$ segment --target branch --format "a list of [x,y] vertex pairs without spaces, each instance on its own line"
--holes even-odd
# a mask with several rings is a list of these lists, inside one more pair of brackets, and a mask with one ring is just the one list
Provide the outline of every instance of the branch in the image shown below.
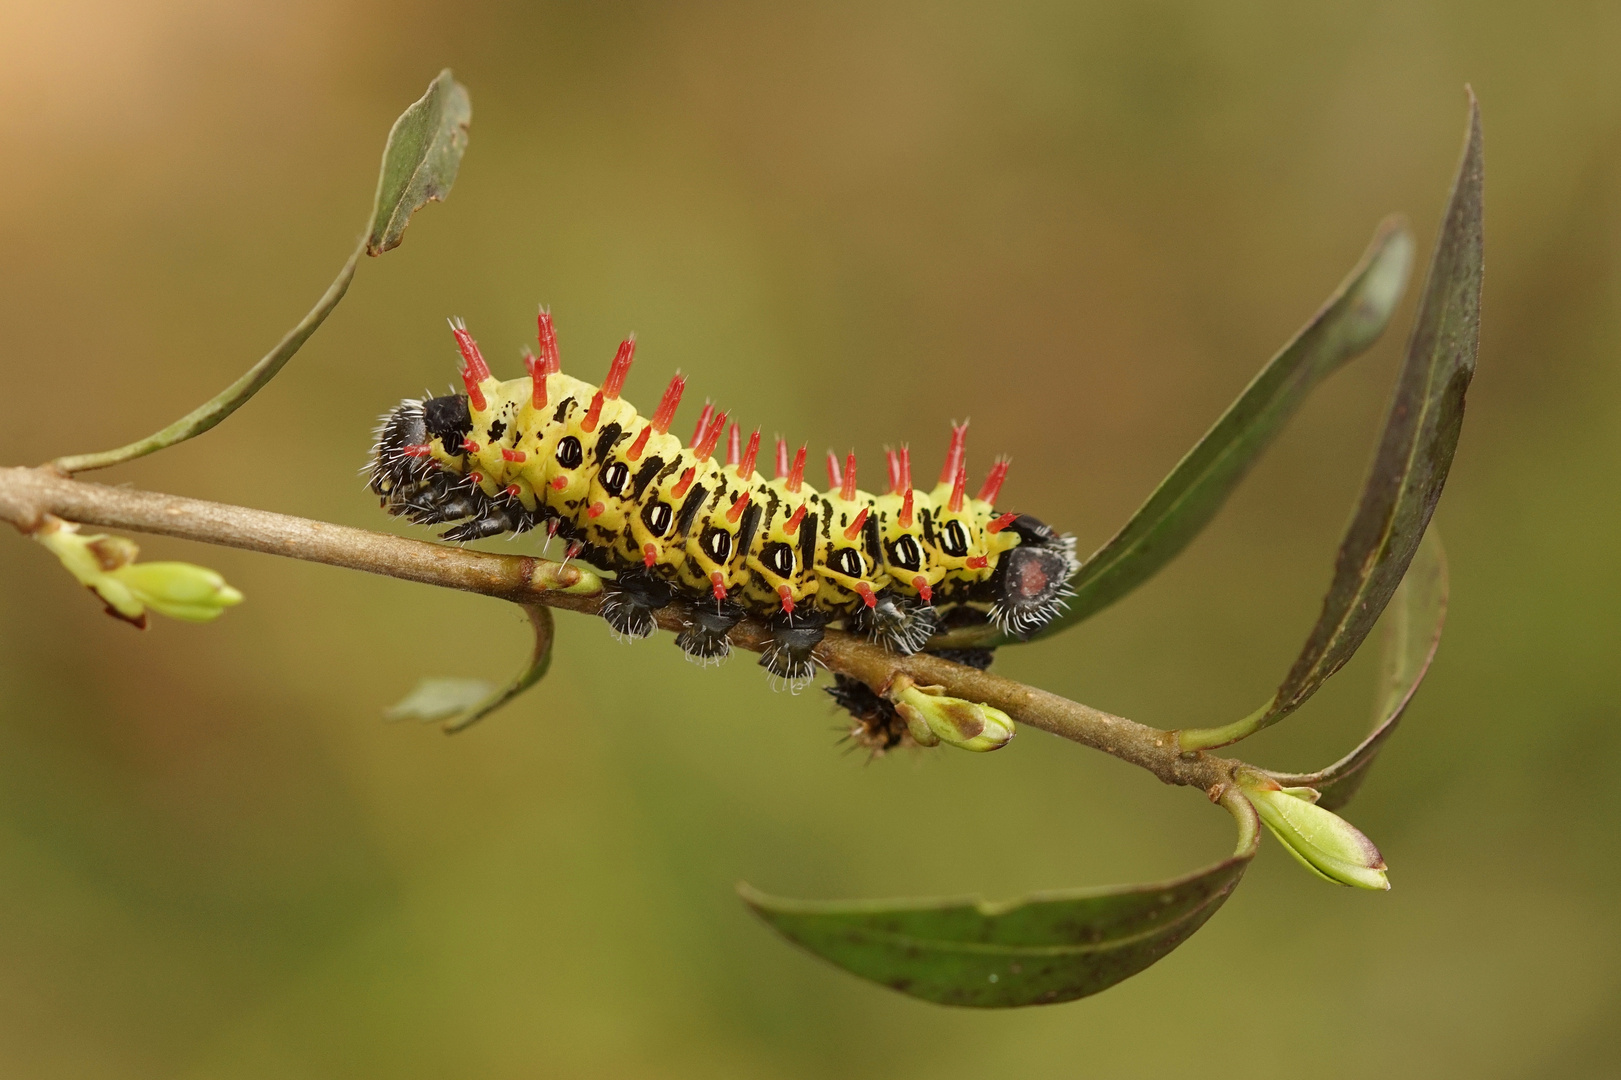
[[[579,592],[595,576],[588,570],[534,557],[487,553],[242,507],[68,479],[46,468],[0,468],[0,516],[27,535],[51,515],[78,523],[174,537],[310,561],[495,597],[524,605],[540,604],[595,615],[601,602],[601,591]],[[862,638],[831,630],[816,650],[816,658],[833,672],[859,679],[881,695],[898,674],[922,685],[942,685],[950,695],[1000,708],[1020,723],[1081,743],[1146,769],[1165,783],[1219,791],[1242,763],[1199,752],[1179,753],[1174,735],[990,673],[926,654],[899,656]],[[728,636],[736,647],[760,653],[772,642],[766,624],[751,617],[738,624]],[[683,630],[683,614],[671,606],[656,613],[662,630]]]

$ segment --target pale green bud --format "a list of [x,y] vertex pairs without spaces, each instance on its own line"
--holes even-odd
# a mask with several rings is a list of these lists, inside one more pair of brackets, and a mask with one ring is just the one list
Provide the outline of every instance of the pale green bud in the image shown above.
[[77,525],[50,516],[31,535],[55,554],[73,576],[96,593],[106,603],[109,613],[144,628],[148,609],[173,618],[199,622],[213,620],[227,607],[242,602],[243,594],[226,584],[220,574],[203,567],[181,562],[135,563],[139,547],[127,538],[103,534],[83,535]]
[[1335,814],[1315,804],[1319,793],[1310,788],[1283,788],[1266,776],[1242,768],[1236,777],[1240,787],[1256,809],[1263,822],[1293,856],[1317,876],[1332,882],[1372,890],[1389,890],[1386,865],[1378,849],[1364,834]]
[[922,745],[931,746],[943,742],[964,749],[979,752],[995,750],[1007,744],[1015,734],[1014,722],[1007,714],[991,706],[948,696],[940,686],[919,686],[905,676],[897,676],[891,684],[887,697],[907,724],[914,739]]

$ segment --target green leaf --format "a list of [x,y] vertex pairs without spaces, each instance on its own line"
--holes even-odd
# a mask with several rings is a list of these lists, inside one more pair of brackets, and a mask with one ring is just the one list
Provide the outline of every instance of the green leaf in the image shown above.
[[543,678],[550,666],[552,648],[555,638],[555,625],[550,608],[542,605],[522,605],[529,618],[535,639],[531,658],[524,668],[504,686],[497,689],[484,680],[442,677],[424,678],[404,699],[384,711],[388,720],[414,719],[424,722],[444,721],[443,727],[446,733],[454,733],[465,729],[501,707]]
[[396,120],[386,145],[365,252],[374,257],[399,245],[412,215],[429,201],[442,201],[451,189],[468,142],[471,113],[470,96],[446,68],[430,85],[426,93]]
[[1321,794],[1317,804],[1334,811],[1346,805],[1358,791],[1374,759],[1396,728],[1422,682],[1439,647],[1447,609],[1448,581],[1445,553],[1433,526],[1427,533],[1391,603],[1383,623],[1385,639],[1381,671],[1381,687],[1372,732],[1349,754],[1326,769],[1304,774],[1267,773],[1281,786],[1314,788]]
[[430,200],[442,200],[449,190],[466,145],[470,106],[466,89],[453,81],[447,69],[430,86],[427,93],[396,120],[385,150],[369,232],[313,308],[266,355],[227,388],[185,416],[149,436],[113,450],[58,458],[54,468],[68,475],[130,461],[190,439],[211,429],[241,407],[270,381],[314,333],[346,294],[362,251],[373,256],[398,245],[412,213]]
[[765,922],[796,944],[848,971],[911,996],[943,1004],[996,1008],[1063,1002],[1097,993],[1150,966],[1184,941],[1218,909],[1239,882],[1256,850],[1258,825],[1254,809],[1234,788],[1221,799],[1239,823],[1240,837],[1234,856],[1192,875],[1159,884],[1043,893],[1008,903],[988,903],[977,898],[897,901],[816,902],[776,898],[740,883],[739,894]]
[[[1047,637],[1091,617],[1141,585],[1176,557],[1217,514],[1229,496],[1313,390],[1332,373],[1369,348],[1384,331],[1406,288],[1415,244],[1399,215],[1382,221],[1362,258],[1310,321],[1267,364],[1121,530],[1085,562],[1069,582],[1074,594],[1063,613],[1031,640]],[[998,634],[993,627],[971,627],[936,638],[935,647],[983,647],[1015,643],[1019,640]]]
[[1338,553],[1333,579],[1317,623],[1295,663],[1269,703],[1252,715],[1225,727],[1181,732],[1181,745],[1187,750],[1225,745],[1269,726],[1296,710],[1357,651],[1393,595],[1417,549],[1442,491],[1460,436],[1466,391],[1474,370],[1479,334],[1479,304],[1483,259],[1482,148],[1478,106],[1471,91],[1465,145],[1408,348],[1370,474]]

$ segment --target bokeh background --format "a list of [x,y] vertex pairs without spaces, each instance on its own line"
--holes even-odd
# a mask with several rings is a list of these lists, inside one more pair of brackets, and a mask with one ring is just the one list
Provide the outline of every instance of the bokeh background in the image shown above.
[[[116,624],[25,538],[0,535],[0,1066],[13,1077],[1146,1077],[1258,1067],[1331,1078],[1601,1076],[1621,1051],[1621,908],[1617,899],[1621,396],[1621,9],[1606,4],[1181,2],[934,4],[113,3],[0,4],[0,387],[8,465],[120,444],[222,387],[302,315],[344,259],[364,221],[388,124],[448,64],[473,93],[472,144],[451,199],[420,214],[399,251],[363,266],[346,302],[268,391],[207,437],[96,478],[390,530],[357,478],[377,413],[454,375],[446,315],[462,315],[510,375],[541,300],[557,312],[565,365],[593,377],[627,330],[643,342],[629,395],[648,402],[677,365],[692,377],[683,426],[706,394],[770,432],[861,452],[866,474],[885,443],[910,441],[924,473],[937,466],[950,418],[972,415],[971,465],[1012,454],[1006,498],[1099,545],[1350,268],[1382,214],[1407,211],[1426,259],[1462,139],[1466,81],[1481,95],[1487,143],[1488,258],[1482,350],[1463,443],[1438,519],[1453,558],[1452,619],[1432,677],[1350,814],[1387,853],[1395,889],[1381,896],[1323,886],[1268,843],[1243,887],[1202,933],[1146,974],[1082,1003],[996,1014],[934,1008],[855,980],[773,938],[733,897],[735,880],[808,898],[986,893],[1153,879],[1214,861],[1231,843],[1227,815],[1114,760],[1032,731],[997,755],[843,756],[825,696],[774,694],[749,659],[699,672],[663,640],[622,648],[600,623],[562,615],[556,663],[542,687],[463,737],[380,719],[422,674],[506,676],[528,648],[519,615],[498,602],[315,566],[149,538],[144,551],[219,567],[249,598],[214,626]],[[1309,628],[1375,438],[1412,302],[1382,344],[1321,389],[1205,536],[1151,585],[1077,630],[1000,658],[1005,673],[1161,727],[1224,723],[1267,697]],[[1323,765],[1360,737],[1372,696],[1371,654],[1244,754],[1278,768]]]

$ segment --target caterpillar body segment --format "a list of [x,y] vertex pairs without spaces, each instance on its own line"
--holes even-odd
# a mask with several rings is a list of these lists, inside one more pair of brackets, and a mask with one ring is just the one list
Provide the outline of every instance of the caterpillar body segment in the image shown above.
[[759,432],[747,441],[734,423],[722,460],[716,456],[728,419],[706,404],[689,446],[669,430],[686,381],[678,373],[649,419],[619,395],[636,349],[633,338],[623,343],[600,387],[561,372],[550,315],[541,312],[539,353],[525,357],[526,378],[496,380],[464,326],[452,324],[464,361],[465,393],[403,401],[383,418],[373,450],[369,483],[387,511],[423,524],[451,524],[444,538],[459,541],[541,528],[568,543],[568,553],[617,576],[601,612],[622,638],[647,637],[656,627],[653,611],[679,604],[686,624],[676,641],[695,662],[716,663],[729,653],[728,631],[748,614],[766,619],[774,636],[760,663],[797,689],[814,675],[813,651],[828,625],[839,624],[907,653],[922,649],[946,616],[953,624],[990,619],[1014,636],[1032,635],[1061,611],[1074,569],[1073,540],[1024,515],[998,514],[993,507],[1007,464],[999,460],[977,498],[966,495],[965,425],[955,426],[939,484],[927,492],[912,487],[909,451],[889,452],[889,491],[875,496],[857,487],[855,456],[829,460],[830,490],[819,493],[804,480],[805,448],[789,462],[788,446],[778,439],[773,478],[758,474]]

